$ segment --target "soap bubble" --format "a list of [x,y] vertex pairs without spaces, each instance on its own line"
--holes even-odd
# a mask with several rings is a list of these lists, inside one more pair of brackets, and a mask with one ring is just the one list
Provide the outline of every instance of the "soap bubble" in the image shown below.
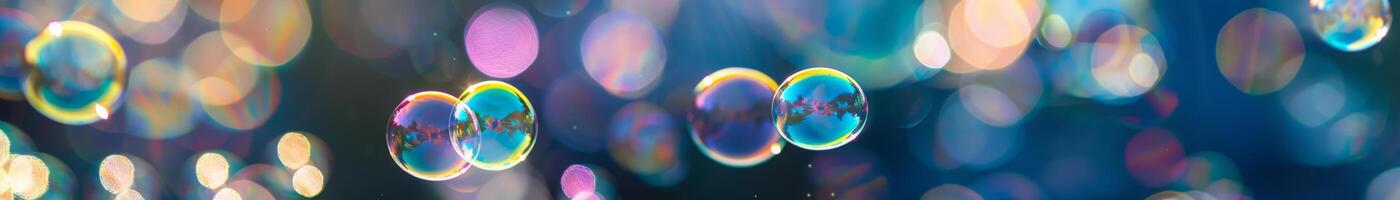
[[507,83],[496,81],[485,81],[470,86],[458,97],[459,101],[451,111],[449,119],[451,126],[450,132],[453,147],[462,158],[466,158],[476,167],[487,170],[498,171],[510,168],[525,160],[533,148],[537,138],[536,131],[538,127],[536,113],[528,98],[514,86]]
[[1387,35],[1392,18],[1389,1],[1385,0],[1309,0],[1313,27],[1318,34],[1329,45],[1341,50],[1351,52],[1363,50],[1375,45]]
[[457,104],[458,100],[450,95],[439,92],[421,92],[409,96],[397,106],[388,127],[386,142],[390,154],[401,169],[413,176],[426,180],[438,181],[450,179],[466,172],[470,167],[469,162],[458,155],[454,149],[450,134],[453,106]]
[[690,135],[703,154],[722,164],[735,167],[747,167],[756,165],[772,158],[785,145],[772,122],[772,97],[777,87],[777,83],[763,73],[747,68],[727,68],[715,72],[705,77],[695,88],[695,110],[690,113],[691,127]]
[[812,68],[792,74],[779,86],[772,105],[775,125],[785,139],[799,147],[814,150],[827,150],[842,146],[856,139],[865,126],[868,114],[868,106],[863,91],[855,80],[843,73],[829,68]]
[[26,99],[42,114],[58,122],[70,125],[86,125],[105,118],[116,106],[127,81],[126,73],[126,56],[120,45],[106,32],[96,26],[84,22],[72,21],[52,22],[25,47],[25,66],[29,74],[23,88]]

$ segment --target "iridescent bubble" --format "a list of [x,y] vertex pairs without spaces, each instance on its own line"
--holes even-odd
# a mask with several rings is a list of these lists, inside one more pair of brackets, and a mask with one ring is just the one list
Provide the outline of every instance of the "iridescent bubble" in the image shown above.
[[317,196],[321,192],[324,187],[325,182],[325,178],[321,171],[314,166],[308,166],[295,170],[291,180],[294,191],[303,197],[309,198]]
[[1181,143],[1169,131],[1159,128],[1151,128],[1142,131],[1131,138],[1127,144],[1124,156],[1126,166],[1133,177],[1140,183],[1149,187],[1160,187],[1175,181],[1186,172],[1186,164]]
[[528,157],[536,142],[537,117],[529,99],[514,86],[504,82],[494,81],[486,81],[471,85],[458,97],[459,101],[450,114],[451,136],[453,147],[462,158],[467,158],[474,167],[488,170],[498,171],[510,168],[522,162]]
[[38,31],[32,25],[36,19],[23,11],[6,8],[0,8],[0,99],[11,100],[21,100],[24,98],[21,94],[21,88],[26,76],[23,67],[24,45],[37,35]]
[[948,63],[952,56],[947,41],[942,34],[936,31],[927,30],[920,33],[915,40],[913,49],[915,57],[918,61],[926,67],[936,69],[941,69]]
[[264,66],[282,66],[297,56],[307,44],[313,24],[306,1],[269,1],[257,0],[245,1],[225,0],[222,4],[219,14],[220,27],[224,44],[228,46],[235,56],[246,62]]
[[608,140],[608,149],[613,158],[625,168],[642,177],[644,181],[654,186],[664,187],[676,184],[684,175],[684,166],[680,143],[682,139],[677,126],[667,113],[659,107],[649,102],[636,102],[628,105],[617,112],[612,119]]
[[465,173],[471,166],[467,160],[459,156],[453,145],[451,133],[453,108],[459,101],[452,96],[441,92],[430,91],[417,93],[409,96],[398,105],[388,125],[386,140],[389,152],[398,166],[404,171],[420,179],[435,181],[447,180]]
[[920,198],[923,200],[982,200],[983,198],[976,192],[964,186],[956,184],[944,184],[931,189],[924,193]]
[[1141,95],[1154,87],[1166,73],[1167,63],[1157,38],[1146,29],[1131,25],[1119,25],[1104,32],[1099,36],[1093,46],[1091,57],[1092,73],[1095,81],[1110,94],[1117,97],[1135,97]]
[[611,94],[620,97],[633,99],[638,98],[650,92],[656,85],[657,80],[664,69],[667,55],[665,46],[655,27],[644,18],[638,15],[626,12],[619,12],[613,11],[598,17],[591,23],[582,37],[581,50],[582,63],[589,76]]
[[29,74],[23,88],[26,99],[42,114],[58,122],[70,125],[85,125],[98,121],[114,108],[124,89],[127,80],[126,73],[126,56],[120,45],[108,33],[93,25],[83,22],[73,21],[51,22],[43,31],[25,46],[25,62],[26,70]]
[[1055,49],[1061,49],[1066,47],[1073,41],[1073,33],[1064,17],[1058,14],[1050,14],[1042,21],[1041,21],[1038,40],[1041,46],[1048,47]]
[[1287,85],[1294,77],[1304,61],[1305,49],[1299,32],[1293,22],[1286,16],[1277,12],[1255,7],[1236,15],[1222,28],[1217,39],[1216,52],[1217,63],[1220,71],[1233,86],[1246,93],[1255,95],[1275,92]]
[[539,12],[552,17],[567,17],[572,16],[580,12],[587,7],[590,1],[588,0],[530,0],[531,3]]
[[[584,165],[574,164],[567,167],[561,176],[561,187],[566,196],[572,199],[577,199],[586,194],[589,196],[596,197],[594,194],[597,184],[597,179],[594,175],[593,170]],[[582,198],[587,199],[587,197]]]
[[1047,198],[1041,189],[1030,179],[1020,174],[1004,172],[1000,172],[984,176],[972,182],[969,186],[987,199],[1010,199],[1033,200],[1043,199]]
[[1375,177],[1369,184],[1366,190],[1366,200],[1387,200],[1400,198],[1400,168],[1393,168],[1383,172]]
[[867,101],[861,88],[855,80],[843,73],[834,69],[818,67],[800,71],[790,76],[778,87],[776,95],[772,101],[775,126],[786,140],[802,148],[813,150],[827,150],[842,146],[856,139],[866,124],[868,109]]
[[695,89],[694,111],[688,115],[691,123],[690,137],[704,155],[722,164],[735,167],[747,167],[757,165],[772,158],[785,145],[772,122],[772,97],[777,88],[777,83],[762,72],[746,68],[733,67],[717,71],[703,78]]
[[158,58],[145,61],[133,67],[126,94],[125,106],[127,110],[125,114],[127,122],[127,129],[131,134],[148,139],[166,139],[178,137],[184,135],[193,129],[196,124],[197,107],[187,95],[185,87],[193,83],[193,78],[182,68],[176,68],[177,63],[168,59]]
[[472,18],[464,34],[465,50],[473,65],[485,75],[498,78],[508,78],[516,76],[528,69],[535,60],[539,52],[539,36],[534,23],[529,14],[517,6],[510,4],[493,4],[479,10]]
[[1327,44],[1344,51],[1353,52],[1367,49],[1380,41],[1387,35],[1392,18],[1389,1],[1383,0],[1309,0],[1311,16],[1313,27],[1317,33]]

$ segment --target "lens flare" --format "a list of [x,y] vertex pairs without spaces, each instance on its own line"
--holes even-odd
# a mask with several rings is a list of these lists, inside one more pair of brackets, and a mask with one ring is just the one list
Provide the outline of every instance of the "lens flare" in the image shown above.
[[264,66],[281,66],[290,61],[298,55],[306,45],[311,33],[312,23],[308,6],[306,1],[275,1],[253,0],[247,1],[225,0],[222,4],[219,14],[220,26],[222,39],[236,57],[246,62]]
[[37,35],[39,31],[31,25],[36,23],[34,18],[23,11],[6,8],[0,8],[0,99],[11,100],[23,100],[22,91],[21,87],[25,80],[25,74],[23,66],[23,60],[25,44]]
[[126,56],[120,45],[106,32],[96,26],[83,22],[73,21],[51,22],[43,33],[36,36],[26,46],[24,52],[25,66],[29,75],[23,87],[26,99],[42,114],[58,122],[70,125],[86,125],[101,119],[96,111],[97,107],[114,108],[126,85]]
[[102,160],[98,168],[100,182],[104,189],[115,194],[132,189],[133,184],[135,181],[135,167],[130,159],[123,155],[111,155]]
[[314,166],[306,166],[295,171],[291,180],[294,191],[304,197],[310,198],[317,196],[322,190],[325,184],[324,177],[321,171]]
[[1383,0],[1309,0],[1313,29],[1327,44],[1340,50],[1351,52],[1361,51],[1375,45],[1387,35],[1392,18],[1389,1]]
[[772,102],[775,127],[786,140],[799,147],[812,150],[827,150],[842,146],[856,139],[863,130],[868,118],[868,107],[866,97],[858,83],[847,75],[834,69],[817,67],[800,71],[788,77],[778,88]]
[[498,78],[509,78],[518,75],[526,70],[535,60],[539,51],[539,35],[531,18],[524,10],[512,4],[493,4],[481,9],[473,17],[464,34],[465,50],[473,65],[485,75]]
[[1220,71],[1231,84],[1243,92],[1256,95],[1272,93],[1281,89],[1293,79],[1304,61],[1305,49],[1299,32],[1293,22],[1286,16],[1280,13],[1260,8],[1247,10],[1234,16],[1221,30],[1217,39],[1216,52],[1217,63]]
[[661,108],[649,102],[634,102],[618,111],[612,119],[608,140],[608,149],[614,160],[627,169],[640,176],[645,181],[653,186],[664,187],[672,186],[679,182],[684,176],[685,170],[680,144],[682,137],[678,131],[675,123],[665,111]]
[[695,98],[694,110],[688,115],[691,123],[690,137],[704,155],[722,164],[735,167],[747,167],[757,165],[772,158],[785,143],[778,134],[772,123],[772,97],[777,88],[777,83],[762,72],[746,68],[735,67],[719,70],[703,78],[694,90]]
[[459,101],[451,111],[449,119],[451,127],[451,142],[458,155],[469,160],[474,167],[488,170],[498,171],[510,168],[524,161],[529,155],[534,147],[537,137],[537,116],[529,99],[517,88],[505,82],[493,81],[486,81],[471,85],[458,97]]
[[590,24],[582,37],[581,50],[582,62],[590,77],[612,95],[624,98],[635,99],[645,95],[654,89],[662,71],[664,70],[667,57],[666,48],[661,37],[655,28],[643,17],[627,12],[610,12],[597,18]]
[[472,166],[469,162],[458,154],[454,147],[453,137],[449,134],[452,127],[451,115],[454,107],[459,101],[450,95],[439,92],[421,92],[409,96],[397,106],[388,126],[386,141],[390,155],[402,170],[420,179],[435,181],[447,180],[465,173]]

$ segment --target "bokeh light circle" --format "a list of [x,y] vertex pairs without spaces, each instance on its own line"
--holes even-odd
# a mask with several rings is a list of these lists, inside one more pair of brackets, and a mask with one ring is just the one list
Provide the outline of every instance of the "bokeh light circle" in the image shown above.
[[1097,83],[1110,94],[1117,97],[1135,97],[1141,95],[1154,87],[1166,74],[1167,64],[1158,40],[1152,33],[1141,27],[1130,25],[1118,25],[1100,34],[1093,45],[1091,54],[1092,74]]
[[215,200],[242,200],[243,198],[238,192],[231,188],[223,188],[223,189],[216,190],[218,191],[213,195],[212,199]]
[[1007,172],[1000,172],[991,174],[979,178],[969,185],[974,190],[981,194],[987,199],[1024,199],[1028,200],[1043,199],[1047,198],[1043,191],[1030,179],[1020,174]]
[[231,173],[231,165],[228,159],[222,154],[218,153],[208,152],[200,155],[195,162],[195,172],[197,181],[206,188],[212,189],[221,188],[228,179]]
[[1352,52],[1363,50],[1375,45],[1387,35],[1392,18],[1389,1],[1385,0],[1309,0],[1312,23],[1314,30],[1328,45],[1343,51]]
[[144,198],[141,193],[135,190],[125,190],[115,195],[114,200],[144,200]]
[[130,190],[135,182],[135,166],[129,158],[123,155],[110,155],[101,161],[98,168],[99,179],[103,189],[114,194],[124,192],[122,191]]
[[778,87],[776,82],[761,72],[752,69],[733,67],[720,70],[704,77],[695,88],[694,110],[688,115],[691,123],[690,137],[704,155],[724,165],[736,167],[747,167],[760,164],[776,155],[771,149],[781,149],[785,143],[774,127],[771,109],[773,96]]
[[23,100],[22,91],[21,87],[26,78],[26,74],[23,67],[23,60],[25,44],[27,43],[38,34],[37,28],[31,25],[36,23],[34,18],[23,11],[6,8],[0,8],[0,99],[11,100]]
[[588,199],[590,195],[594,197],[598,196],[594,194],[597,187],[597,178],[592,170],[586,166],[577,164],[574,164],[567,167],[561,176],[561,187],[566,196],[572,199],[577,199],[581,198]]
[[975,37],[985,43],[997,47],[1008,47],[1021,43],[1030,38],[1034,25],[1039,24],[1031,21],[1039,17],[1028,16],[1032,14],[1039,14],[1038,10],[1029,13],[1025,11],[1036,8],[1023,9],[1024,6],[1032,5],[1021,5],[1027,1],[991,0],[969,0],[964,2],[965,9],[970,9],[964,13],[963,17]]
[[508,83],[496,81],[485,81],[470,86],[458,97],[459,101],[451,111],[449,118],[451,126],[450,132],[453,147],[460,156],[467,159],[478,168],[495,171],[507,169],[524,161],[532,151],[538,137],[536,132],[538,128],[536,113],[530,101],[520,90]]
[[232,104],[242,99],[253,91],[259,80],[258,75],[258,68],[237,58],[227,45],[222,42],[223,38],[221,31],[213,31],[202,34],[189,43],[182,54],[181,60],[183,69],[188,71],[189,76],[193,79],[194,83],[188,84],[187,94],[204,105],[224,106]]
[[281,164],[289,169],[297,169],[306,164],[310,161],[311,153],[311,143],[306,136],[298,132],[290,132],[280,137],[276,145],[277,157]]
[[386,143],[390,154],[398,166],[404,171],[420,179],[435,181],[447,180],[465,173],[471,166],[469,162],[458,154],[455,149],[451,134],[452,124],[451,116],[454,107],[459,101],[454,97],[445,93],[430,91],[417,93],[407,97],[394,109],[394,113],[388,125],[386,136]]
[[1159,187],[1174,182],[1186,173],[1186,165],[1184,151],[1181,144],[1172,133],[1160,128],[1151,128],[1142,131],[1134,136],[1128,141],[1124,155],[1127,168],[1133,177],[1140,183],[1149,187]]
[[6,180],[11,190],[17,196],[23,199],[35,199],[43,195],[49,191],[51,171],[50,167],[42,160],[38,157],[27,155],[14,155],[8,163]]
[[292,176],[292,186],[295,192],[304,197],[310,198],[316,196],[321,193],[325,183],[325,178],[320,169],[314,166],[307,166],[296,170]]
[[[996,70],[1006,67],[1019,59],[1029,45],[1031,25],[1039,24],[1041,13],[1041,2],[1036,0],[1017,0],[1011,1],[980,0],[976,1],[962,1],[955,4],[952,8],[948,17],[947,33],[951,48],[958,59],[954,60],[944,69],[956,73],[965,73],[982,70]],[[1015,23],[1007,26],[980,23]]]
[[188,96],[186,87],[194,83],[192,77],[176,62],[169,59],[157,58],[142,62],[134,67],[130,73],[131,78],[126,93],[125,101],[127,129],[131,134],[148,139],[166,139],[178,137],[186,134],[196,127],[196,115],[199,111],[195,101]]
[[1400,168],[1392,168],[1381,173],[1372,180],[1366,190],[1365,198],[1368,200],[1384,200],[1400,198]]
[[936,31],[927,30],[918,34],[915,40],[913,49],[915,57],[920,63],[926,67],[934,69],[941,69],[948,63],[952,56],[952,52],[949,48],[947,40],[942,34]]
[[[938,117],[934,137],[936,153],[941,153],[941,159],[947,159],[946,164],[939,163],[941,168],[951,169],[964,166],[976,169],[990,169],[1001,165],[1017,154],[1021,147],[1023,133],[1019,125],[1013,124],[1004,127],[991,125],[986,123],[975,116],[966,98],[962,97],[965,93],[960,91],[954,95],[950,96],[944,101]],[[987,88],[982,86],[970,86],[974,88]]]
[[654,89],[657,81],[664,70],[667,58],[666,47],[656,29],[647,19],[635,14],[626,12],[610,12],[594,19],[583,34],[580,48],[583,66],[591,78],[611,94],[615,96],[634,99],[642,96]]
[[645,182],[654,186],[662,187],[671,186],[679,182],[684,175],[684,160],[681,145],[681,137],[677,125],[663,109],[651,103],[642,101],[632,103],[619,110],[612,118],[607,139],[607,148],[612,158],[625,168],[642,177]]
[[1042,46],[1054,49],[1060,49],[1068,47],[1073,40],[1073,32],[1064,17],[1058,14],[1050,14],[1041,22],[1040,27],[1038,40]]
[[827,150],[842,146],[856,139],[863,130],[868,118],[868,104],[864,93],[858,83],[847,75],[834,69],[818,67],[799,71],[788,77],[778,88],[772,102],[775,127],[779,130],[780,135],[789,142],[799,147],[812,150]]
[[105,31],[91,24],[75,21],[51,22],[39,35],[38,35],[25,46],[24,55],[26,70],[29,74],[23,88],[26,99],[42,114],[58,122],[70,125],[84,125],[98,121],[114,109],[126,85],[126,55],[121,46]]
[[219,18],[223,42],[228,46],[235,56],[246,62],[264,66],[279,66],[285,64],[297,56],[308,42],[313,24],[308,6],[306,1],[260,0],[225,0],[220,7]]
[[188,11],[184,1],[172,0],[116,0],[111,1],[113,9],[104,10],[105,17],[112,21],[108,23],[119,33],[137,42],[145,44],[158,45],[166,43],[176,35],[184,24]]
[[981,200],[984,198],[975,191],[962,185],[954,184],[944,184],[933,188],[923,193],[920,199],[925,200]]
[[1244,11],[1234,16],[1221,30],[1217,39],[1216,52],[1216,59],[1220,71],[1230,83],[1238,89],[1249,94],[1265,94],[1277,91],[1287,85],[1294,77],[1304,61],[1305,49],[1297,28],[1288,17],[1280,13],[1260,8]]
[[112,0],[112,3],[120,13],[134,20],[145,22],[153,22],[158,21],[168,16],[177,9],[184,9],[184,7],[180,6],[182,1],[178,0]]
[[498,78],[509,78],[518,75],[526,70],[535,60],[539,52],[539,35],[536,29],[535,24],[528,13],[517,6],[506,4],[499,5],[493,4],[479,10],[471,20],[464,34],[465,51],[473,65],[485,75]]

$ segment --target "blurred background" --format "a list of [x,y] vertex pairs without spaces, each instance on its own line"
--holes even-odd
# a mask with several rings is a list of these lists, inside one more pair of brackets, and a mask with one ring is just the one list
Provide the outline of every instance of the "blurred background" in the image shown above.
[[[914,199],[1126,199],[1184,197],[1196,199],[1400,199],[1400,146],[1395,117],[1400,44],[1386,37],[1391,20],[1390,3],[1382,0],[1212,1],[1087,0],[891,0],[887,1],[685,0],[0,0],[0,128],[9,144],[2,187],[20,198],[186,198],[469,199]],[[436,182],[406,172],[417,165],[391,156],[395,114],[416,92],[437,91],[456,96],[474,84],[491,80],[509,83],[531,102],[535,127],[521,163],[499,171],[470,167]],[[847,74],[863,91],[862,129],[844,134],[854,140],[827,150],[808,150],[776,135],[770,123],[731,127],[738,143],[712,143],[704,125],[770,119],[771,93],[799,70],[825,66]],[[758,106],[759,112],[716,114],[698,107],[712,101]],[[752,69],[737,73],[757,81],[752,84],[708,81],[730,67]],[[740,89],[708,88],[705,83],[729,84]]]

